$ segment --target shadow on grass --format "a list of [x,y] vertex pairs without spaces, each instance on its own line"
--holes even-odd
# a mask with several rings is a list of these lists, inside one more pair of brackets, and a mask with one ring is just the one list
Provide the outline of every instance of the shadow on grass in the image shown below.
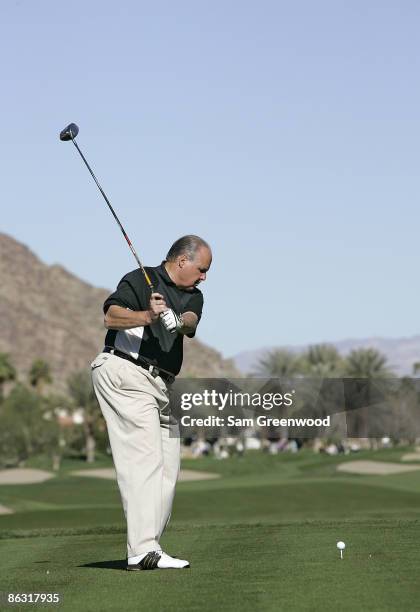
[[78,567],[94,568],[99,569],[105,569],[122,570],[126,571],[127,562],[125,558],[124,560],[114,560],[95,562],[79,565]]

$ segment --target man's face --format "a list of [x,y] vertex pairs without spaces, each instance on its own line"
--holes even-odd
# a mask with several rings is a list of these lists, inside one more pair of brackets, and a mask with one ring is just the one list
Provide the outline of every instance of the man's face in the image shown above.
[[206,275],[211,265],[212,259],[212,255],[209,248],[202,246],[197,251],[193,260],[189,260],[186,255],[180,256],[177,261],[177,286],[190,291],[194,289],[198,284],[206,279]]

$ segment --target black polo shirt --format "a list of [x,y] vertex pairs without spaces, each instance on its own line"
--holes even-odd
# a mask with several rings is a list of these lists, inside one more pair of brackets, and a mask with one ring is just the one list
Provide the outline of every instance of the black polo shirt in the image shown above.
[[[105,345],[115,348],[126,353],[136,359],[140,356],[157,366],[177,375],[181,369],[183,357],[183,335],[176,333],[172,334],[166,331],[160,320],[151,325],[124,330],[108,330],[105,340]],[[164,296],[167,305],[178,314],[194,312],[200,321],[203,304],[203,297],[201,291],[196,288],[190,292],[178,288],[169,276],[162,261],[161,266],[145,268],[154,286],[154,290]],[[135,311],[144,311],[149,309],[150,297],[150,290],[140,269],[136,269],[124,276],[119,283],[116,291],[108,297],[104,304],[104,313],[112,305],[117,305]],[[188,336],[194,337],[194,332]]]

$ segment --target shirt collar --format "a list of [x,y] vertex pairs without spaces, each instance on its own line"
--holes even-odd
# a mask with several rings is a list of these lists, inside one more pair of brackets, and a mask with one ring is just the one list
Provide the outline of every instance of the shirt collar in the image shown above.
[[175,284],[170,277],[165,267],[166,260],[162,261],[161,265],[157,267],[157,271],[160,276],[162,277],[166,284],[173,286],[177,286]]

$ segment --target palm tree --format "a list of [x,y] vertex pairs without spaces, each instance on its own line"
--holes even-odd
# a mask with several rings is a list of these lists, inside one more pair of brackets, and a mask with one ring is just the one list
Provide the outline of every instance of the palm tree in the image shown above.
[[416,376],[420,371],[420,362],[415,362],[412,367],[413,376]]
[[364,378],[368,379],[377,378],[385,378],[391,376],[392,373],[387,366],[387,358],[377,350],[372,348],[365,349],[357,349],[350,352],[345,361],[345,375],[350,378]]
[[302,369],[307,376],[317,378],[335,378],[343,374],[344,364],[343,360],[338,351],[334,346],[326,344],[317,344],[309,347],[307,351],[301,357],[301,364]]
[[293,352],[282,349],[275,349],[264,354],[259,360],[255,374],[256,376],[260,376],[274,378],[283,378],[292,377],[300,373],[300,363],[298,357]]
[[354,380],[349,382],[347,386],[347,402],[350,407],[353,402],[355,409],[347,413],[347,423],[349,430],[357,433],[359,437],[370,438],[370,434],[371,430],[369,418],[369,408],[372,404],[377,402],[378,390],[376,385],[372,386],[371,381],[390,377],[393,374],[387,366],[387,358],[377,350],[372,348],[356,349],[350,352],[345,361],[345,376]]
[[29,381],[32,387],[41,395],[44,389],[45,385],[52,383],[51,369],[48,363],[42,359],[36,359],[32,363],[31,368],[29,371]]
[[[288,390],[292,379],[301,377],[303,373],[301,357],[292,351],[285,349],[275,349],[266,353],[258,362],[255,376],[279,380],[270,380],[260,391],[260,393],[284,393],[286,389],[282,387],[285,382]],[[286,439],[289,437],[289,430],[288,426],[282,426],[275,431],[281,439]],[[286,416],[283,408],[278,407],[275,416]],[[260,433],[261,437],[267,438],[268,434],[268,430],[263,429]],[[287,414],[294,409],[287,409]]]
[[0,353],[0,401],[3,397],[4,384],[9,381],[14,381],[16,378],[16,371],[14,367],[10,361],[9,355],[5,353]]
[[95,432],[100,422],[102,422],[102,418],[94,392],[90,376],[88,372],[82,370],[71,375],[68,380],[68,388],[75,407],[80,409],[83,414],[83,426],[85,438],[86,458],[88,463],[94,462],[96,446]]

